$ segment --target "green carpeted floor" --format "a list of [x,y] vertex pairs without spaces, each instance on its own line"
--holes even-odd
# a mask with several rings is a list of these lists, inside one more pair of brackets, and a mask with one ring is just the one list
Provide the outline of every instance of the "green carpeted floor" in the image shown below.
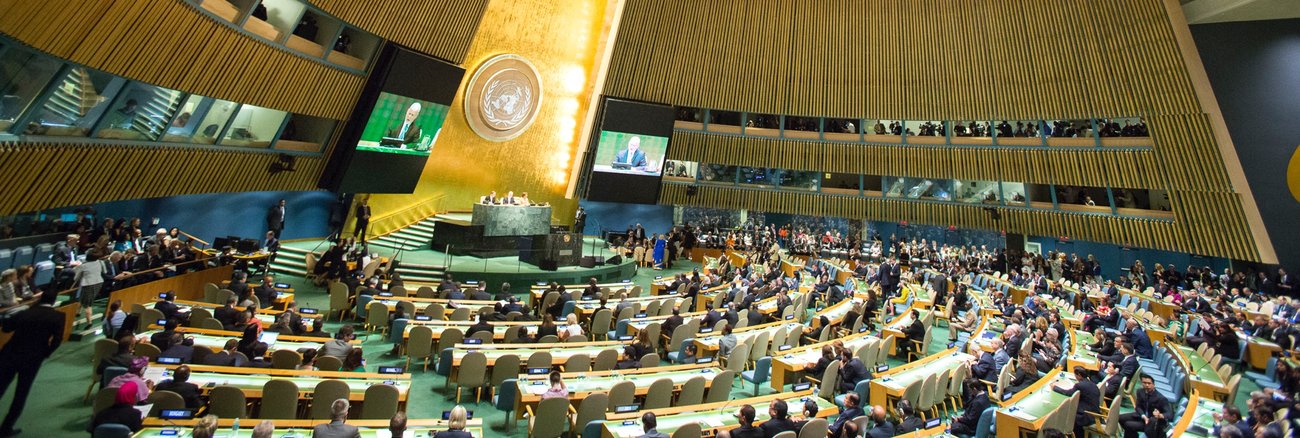
[[[90,414],[90,405],[82,402],[91,374],[89,362],[92,344],[97,336],[85,340],[65,344],[45,362],[18,426],[24,430],[23,436],[70,436],[84,433]],[[410,418],[434,418],[452,407],[451,394],[443,391],[445,380],[430,370],[423,373],[416,368],[413,388],[409,397],[407,412]],[[499,436],[526,437],[526,422],[520,422],[517,427],[503,427],[505,414],[491,407],[490,400],[484,400],[478,404],[467,398],[464,403],[482,419],[486,436]],[[368,368],[373,369],[378,366],[405,364],[405,358],[390,355],[392,344],[381,342],[378,335],[365,339],[365,348]],[[309,284],[300,278],[282,276],[277,280],[295,285],[300,306],[328,308],[328,298],[324,291]],[[678,264],[675,269],[659,271],[643,269],[634,278],[635,282],[647,288],[654,277],[687,271],[699,265],[688,262]],[[1248,393],[1259,388],[1253,382],[1243,378],[1237,403],[1242,410]],[[752,397],[752,384],[742,388],[738,384],[733,391],[733,397]],[[944,350],[947,341],[944,336],[936,336],[930,351]],[[4,409],[8,408],[13,395],[11,389],[0,400]],[[332,332],[341,324],[333,321],[327,325],[326,330]],[[894,358],[890,364],[898,365]]]

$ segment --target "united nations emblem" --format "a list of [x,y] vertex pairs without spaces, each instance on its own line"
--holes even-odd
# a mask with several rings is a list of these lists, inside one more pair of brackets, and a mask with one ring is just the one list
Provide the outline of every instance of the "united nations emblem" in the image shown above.
[[487,140],[500,142],[510,140],[522,134],[535,120],[541,104],[542,92],[540,77],[532,64],[518,55],[504,54],[491,58],[482,64],[472,76],[463,101],[467,122],[476,133]]

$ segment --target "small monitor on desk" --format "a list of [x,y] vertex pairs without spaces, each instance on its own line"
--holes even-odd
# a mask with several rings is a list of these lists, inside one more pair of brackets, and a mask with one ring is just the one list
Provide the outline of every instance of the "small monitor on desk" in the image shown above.
[[385,367],[381,366],[377,371],[381,374],[402,374],[404,370],[403,367]]
[[276,282],[278,283],[274,283],[274,287],[280,289],[287,289],[292,287],[287,283],[280,283]]
[[311,315],[314,314],[318,314],[318,309],[312,308],[300,308],[298,313]]

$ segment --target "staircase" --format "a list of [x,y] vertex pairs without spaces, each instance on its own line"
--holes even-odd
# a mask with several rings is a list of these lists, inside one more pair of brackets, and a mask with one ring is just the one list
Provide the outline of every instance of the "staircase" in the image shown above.
[[[370,251],[384,257],[392,258],[398,251],[429,251],[433,235],[435,221],[431,217],[384,236],[370,239],[368,243]],[[309,250],[283,245],[269,269],[274,272],[304,277],[307,273],[305,260]],[[442,280],[446,270],[446,266],[432,265],[423,265],[405,261],[408,257],[403,257],[396,271],[404,280],[414,282],[433,282]],[[322,244],[315,253],[318,258],[328,246]]]
[[368,240],[368,244],[373,247],[382,247],[397,250],[409,251],[429,248],[431,243],[436,222],[431,218],[427,218],[421,221],[398,230],[392,233]]

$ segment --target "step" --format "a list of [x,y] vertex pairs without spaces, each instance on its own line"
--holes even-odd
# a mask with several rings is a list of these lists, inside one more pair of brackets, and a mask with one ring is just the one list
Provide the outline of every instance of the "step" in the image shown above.
[[437,271],[441,272],[446,270],[446,267],[441,265],[428,265],[411,263],[407,263],[403,262],[401,266],[405,268],[420,270]]
[[277,266],[271,266],[270,271],[283,274],[293,275],[301,277],[305,277],[306,273],[305,269],[301,269],[285,267]]
[[406,251],[413,250],[417,250],[422,248],[421,246],[413,245],[403,245],[402,243],[385,240],[380,240],[376,239],[367,243],[373,247],[380,247]]
[[309,250],[288,246],[282,246],[277,253],[279,255],[283,255],[290,254],[300,256],[304,256],[308,254]]

